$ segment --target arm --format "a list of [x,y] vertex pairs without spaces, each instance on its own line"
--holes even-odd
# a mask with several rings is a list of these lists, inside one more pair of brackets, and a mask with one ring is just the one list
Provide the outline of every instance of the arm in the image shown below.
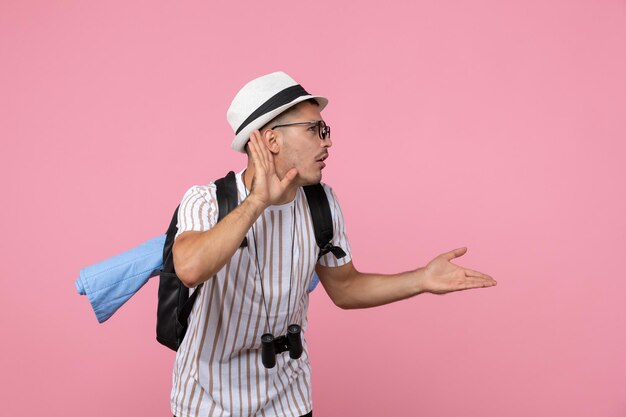
[[247,232],[252,226],[265,208],[284,199],[289,192],[296,193],[291,184],[297,175],[297,170],[293,167],[280,179],[276,173],[273,158],[259,131],[255,130],[251,135],[249,145],[254,169],[248,169],[253,178],[250,195],[237,207],[214,226],[205,231],[184,231],[176,239],[172,248],[175,269],[178,276],[187,287],[194,287],[211,278],[228,262],[238,248]]
[[249,198],[244,201],[213,227],[205,231],[187,231],[180,234],[176,239],[172,248],[176,273],[185,286],[192,288],[209,279],[213,276],[228,262],[240,245],[247,232],[264,210],[263,205]]
[[420,277],[423,273],[423,268],[413,271],[390,275],[357,272],[352,262],[338,267],[327,267],[317,264],[316,271],[323,286],[335,305],[343,309],[367,308],[386,304],[408,298],[423,292],[419,285]]
[[455,265],[450,262],[453,258],[463,255],[468,248],[460,248],[455,250],[442,254],[430,261],[427,266],[411,271],[390,275],[362,273],[356,270],[351,262],[339,267],[325,267],[321,265],[316,265],[316,271],[325,289],[335,304],[344,309],[365,308],[377,306],[405,299],[424,292],[430,292],[436,294],[443,294],[454,291],[493,286],[497,284],[493,278],[485,274]]

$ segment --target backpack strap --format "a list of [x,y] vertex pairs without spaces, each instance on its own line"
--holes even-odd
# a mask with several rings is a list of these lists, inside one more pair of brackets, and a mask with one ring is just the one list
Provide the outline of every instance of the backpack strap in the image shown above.
[[[238,197],[236,179],[234,172],[230,171],[226,176],[215,181],[216,187],[216,193],[218,204],[218,222],[224,218],[230,212],[238,206]],[[178,316],[178,320],[182,325],[186,326],[187,321],[197,297],[203,284],[196,286],[196,290],[188,297],[180,311]],[[247,239],[245,236],[240,246],[241,247],[248,247]]]
[[[238,194],[235,173],[231,170],[226,176],[215,181],[216,187],[216,192],[218,203],[218,222],[238,206]],[[241,248],[248,246],[247,238],[245,236],[240,246]]]
[[333,232],[332,215],[326,193],[322,185],[320,183],[303,187],[309,206],[312,218],[315,234],[316,242],[320,249],[318,260],[328,252],[332,252],[334,256],[339,259],[347,255],[341,247],[332,245]]
[[[195,290],[187,299],[184,303],[179,313],[178,318],[179,323],[187,329],[187,323],[188,319],[200,290],[204,284],[203,282],[197,286]],[[179,346],[182,341],[183,335],[179,341]]]

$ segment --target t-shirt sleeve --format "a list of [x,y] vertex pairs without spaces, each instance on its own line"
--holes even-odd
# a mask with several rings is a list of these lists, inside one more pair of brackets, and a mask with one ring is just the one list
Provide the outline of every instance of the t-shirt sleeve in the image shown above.
[[217,224],[218,210],[216,194],[216,187],[214,183],[206,185],[195,185],[188,189],[184,195],[178,209],[178,222],[177,224],[178,230],[175,238],[185,231],[205,231]]
[[336,267],[344,265],[351,261],[351,250],[347,236],[344,219],[337,197],[331,187],[323,183],[322,184],[327,195],[333,220],[333,238],[331,243],[335,246],[338,246],[343,249],[347,256],[338,259],[330,252],[321,257],[318,261],[319,265],[330,267]]

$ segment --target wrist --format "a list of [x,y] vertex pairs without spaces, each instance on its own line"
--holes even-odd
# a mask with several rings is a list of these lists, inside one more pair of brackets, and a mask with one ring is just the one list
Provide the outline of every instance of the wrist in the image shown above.
[[424,281],[426,268],[425,267],[421,267],[413,271],[413,291],[415,295],[416,295],[427,292],[424,287],[423,283]]
[[259,199],[253,194],[250,194],[244,201],[242,204],[245,204],[250,206],[254,212],[255,214],[255,218],[259,216],[269,205],[269,204],[265,203]]

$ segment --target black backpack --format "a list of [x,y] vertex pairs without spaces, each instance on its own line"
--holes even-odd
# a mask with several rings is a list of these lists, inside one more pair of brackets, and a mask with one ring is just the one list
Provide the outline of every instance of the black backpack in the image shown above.
[[[194,304],[203,284],[198,285],[190,297],[189,290],[177,276],[174,267],[172,249],[177,230],[179,204],[175,211],[166,234],[166,238],[163,253],[163,265],[160,277],[158,296],[157,319],[157,341],[173,350],[177,351],[185,335],[188,325],[188,319]],[[321,183],[303,187],[310,208],[315,234],[316,242],[320,249],[318,258],[331,251],[338,260],[346,255],[342,249],[331,244],[333,233],[332,217],[327,197]],[[235,175],[231,170],[225,177],[215,181],[218,204],[218,222],[237,206],[238,199]],[[245,236],[240,247],[247,247],[247,240]]]

